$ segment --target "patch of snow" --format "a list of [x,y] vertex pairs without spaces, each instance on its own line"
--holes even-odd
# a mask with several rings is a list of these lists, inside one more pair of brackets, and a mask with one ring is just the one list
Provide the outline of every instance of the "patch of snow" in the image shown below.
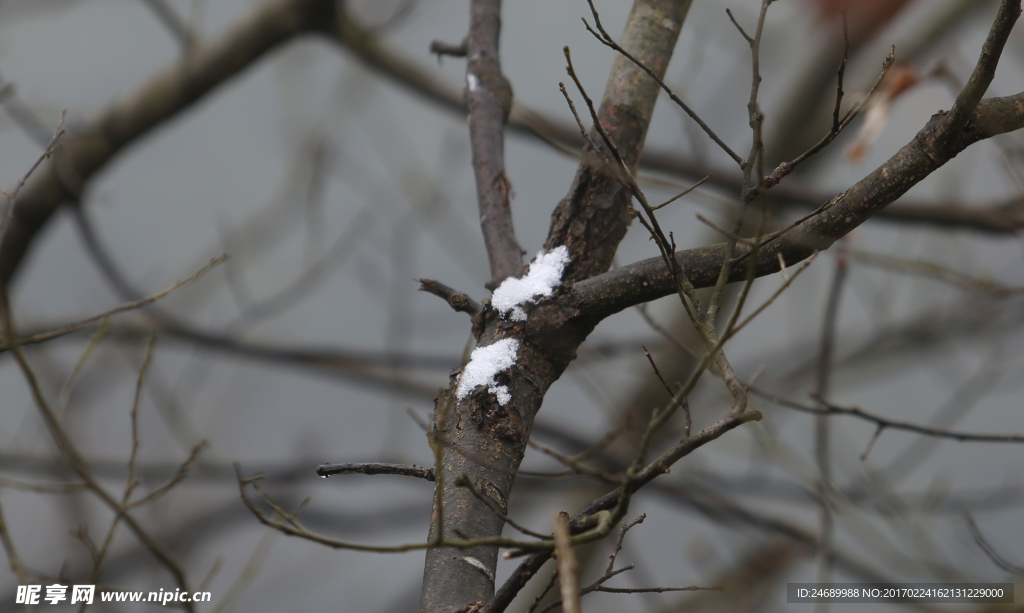
[[519,344],[518,339],[506,338],[487,346],[474,348],[469,361],[463,370],[456,393],[457,398],[461,400],[470,394],[478,385],[486,385],[489,392],[496,396],[499,404],[505,406],[512,398],[507,386],[496,384],[495,375],[509,369],[516,361]]
[[539,296],[547,297],[551,295],[555,286],[560,283],[564,269],[570,261],[568,247],[562,245],[546,253],[540,251],[530,265],[528,273],[521,278],[509,277],[493,292],[491,302],[493,307],[514,321],[525,321],[528,316],[521,306]]
[[472,72],[467,72],[466,80],[469,91],[473,92],[477,90],[480,86],[478,78]]

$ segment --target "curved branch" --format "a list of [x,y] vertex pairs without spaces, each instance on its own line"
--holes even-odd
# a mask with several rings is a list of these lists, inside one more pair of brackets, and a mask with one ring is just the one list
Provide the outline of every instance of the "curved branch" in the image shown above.
[[241,72],[279,44],[305,32],[326,31],[334,25],[334,3],[320,0],[270,0],[235,26],[216,43],[196,50],[183,62],[176,62],[159,73],[134,92],[116,101],[108,109],[65,142],[53,161],[38,174],[15,201],[9,226],[0,247],[0,286],[7,287],[38,233],[62,203],[77,201],[85,188],[87,181],[136,140],[177,115]]

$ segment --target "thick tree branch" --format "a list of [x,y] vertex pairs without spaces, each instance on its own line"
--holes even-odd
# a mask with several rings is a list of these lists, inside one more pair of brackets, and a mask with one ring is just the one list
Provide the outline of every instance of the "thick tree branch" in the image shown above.
[[[986,99],[979,104],[962,133],[949,147],[943,147],[939,137],[947,130],[950,117],[945,111],[935,115],[913,140],[872,173],[822,207],[817,212],[783,234],[771,238],[758,250],[756,276],[764,276],[780,270],[780,256],[787,266],[801,261],[816,251],[825,249],[891,203],[958,153],[977,141],[1024,127],[1024,92],[1013,96]],[[584,316],[601,319],[631,306],[674,293],[672,278],[661,257],[654,257],[575,283],[570,301]],[[712,286],[725,259],[727,243],[679,251],[675,256],[682,269],[696,288]],[[745,259],[751,252],[750,246],[739,244],[736,250],[738,259]],[[743,281],[746,266],[736,267],[730,281]]]
[[[597,151],[589,143],[584,147],[583,158],[568,194],[555,208],[545,249],[550,250],[565,244],[569,249],[571,263],[566,272],[565,281],[584,279],[607,270],[630,221],[630,191],[608,172],[601,160],[610,157],[608,150]],[[632,61],[617,52],[598,114],[599,121],[628,169],[634,173],[643,151],[643,145],[660,87],[658,82]],[[678,36],[691,4],[689,0],[638,0],[634,3],[619,45],[659,78],[663,79]],[[595,128],[592,141],[601,142]]]
[[[429,542],[449,543],[461,538],[488,544],[464,550],[436,546],[427,551],[420,613],[455,613],[474,603],[491,599],[498,551],[492,544],[505,525],[501,516],[446,475],[457,475],[487,497],[503,514],[533,423],[547,389],[574,359],[576,350],[592,329],[586,322],[576,325],[557,301],[546,301],[530,311],[527,321],[504,318],[493,309],[484,309],[477,327],[478,351],[499,342],[514,349],[513,364],[500,373],[503,398],[481,385],[470,394],[458,394],[460,374],[454,373],[448,390],[435,401],[433,439],[443,444],[437,464],[438,486]],[[547,249],[567,245],[570,258],[562,279],[582,278],[606,270],[629,221],[629,192],[595,165],[596,151],[587,151],[570,195],[557,207]],[[656,82],[622,57],[616,59],[602,106],[601,123],[615,143],[626,165],[635,169],[659,88]],[[621,45],[663,75],[690,2],[673,0],[636,0]]]
[[[239,73],[273,47],[292,36],[312,30],[332,29],[335,40],[384,76],[451,111],[466,113],[466,106],[462,91],[391,49],[374,34],[353,21],[343,12],[332,18],[333,3],[314,0],[271,0],[216,43],[194,51],[186,64],[176,63],[111,109],[70,140],[59,174],[51,164],[18,201],[13,211],[16,225],[0,246],[0,286],[9,284],[35,239],[62,201],[75,201],[92,176],[101,169],[127,145],[188,107],[221,83]],[[1018,198],[991,206],[970,207],[954,202],[901,202],[880,211],[877,218],[1010,234],[1024,227],[1024,204]],[[695,157],[664,150],[647,150],[642,156],[641,167],[695,179],[710,174],[709,184],[735,194],[742,179],[734,169],[712,168]],[[541,115],[513,101],[508,127],[514,131],[530,134],[561,148],[576,148],[584,144],[575,127]],[[770,202],[815,207],[828,197],[788,182],[769,191]],[[130,130],[121,130],[119,140],[106,141],[103,125],[131,126]]]
[[[395,83],[453,112],[466,113],[466,107],[461,91],[420,65],[397,52],[342,14],[339,18],[337,41],[381,74],[392,79]],[[886,208],[876,215],[879,219],[952,227],[968,228],[986,232],[1011,233],[1024,227],[1024,205],[1018,197],[1006,202],[988,206],[966,206],[957,202],[904,201]],[[720,188],[731,194],[739,193],[742,177],[736,168],[712,167],[703,159],[663,149],[645,149],[640,158],[640,168],[678,175],[694,180],[709,175],[708,186]],[[511,131],[534,136],[562,150],[577,149],[585,144],[575,126],[533,111],[514,99],[507,126]],[[829,196],[790,181],[775,187],[766,194],[770,202],[777,205],[795,205],[813,208],[828,200]]]
[[334,3],[321,0],[271,0],[256,10],[213,44],[196,50],[183,62],[177,62],[162,71],[134,92],[118,100],[98,117],[68,139],[53,160],[35,176],[15,201],[10,224],[0,247],[0,285],[7,286],[38,233],[62,203],[77,201],[85,188],[87,181],[136,140],[193,105],[197,101],[244,70],[277,45],[303,32],[326,31],[334,26]]

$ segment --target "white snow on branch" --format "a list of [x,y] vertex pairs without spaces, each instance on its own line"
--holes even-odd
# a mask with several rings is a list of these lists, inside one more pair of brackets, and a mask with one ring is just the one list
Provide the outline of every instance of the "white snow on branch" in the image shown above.
[[456,392],[457,398],[461,400],[470,394],[477,386],[486,385],[489,392],[496,396],[499,404],[505,406],[512,398],[507,386],[497,384],[495,377],[498,373],[508,370],[516,361],[519,344],[518,339],[506,338],[487,346],[474,348],[469,361],[463,370]]
[[540,251],[530,265],[528,273],[521,278],[509,277],[493,292],[491,303],[494,308],[501,312],[503,316],[509,316],[514,321],[526,321],[527,315],[522,305],[539,296],[547,297],[551,295],[555,286],[560,283],[564,269],[569,261],[569,252],[566,246],[562,245],[546,253]]

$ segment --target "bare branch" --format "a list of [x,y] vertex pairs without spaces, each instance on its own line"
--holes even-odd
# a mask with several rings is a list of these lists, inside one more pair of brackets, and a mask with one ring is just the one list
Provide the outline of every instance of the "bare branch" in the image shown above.
[[605,31],[601,23],[596,9],[593,4],[592,0],[588,0],[594,18],[597,31],[594,31],[584,18],[584,23],[588,31],[603,44],[613,49],[652,77],[655,81],[686,114],[691,117],[714,142],[738,164],[742,165],[745,161],[737,154],[687,105],[665,84],[660,75],[650,68],[643,60],[636,57],[621,46]]
[[[63,336],[80,329],[108,319],[114,315],[142,308],[166,297],[178,289],[199,279],[211,269],[227,259],[229,255],[225,254],[217,258],[212,259],[209,263],[192,276],[176,283],[166,289],[139,300],[133,301],[105,312],[46,332],[37,333],[26,337],[18,338],[16,342],[19,345],[26,345],[35,344]],[[0,346],[0,351],[5,351],[11,349],[7,342],[3,342]]]
[[227,32],[220,40],[196,50],[184,64],[177,60],[144,84],[131,95],[120,99],[67,140],[54,160],[23,191],[15,202],[11,221],[0,247],[0,285],[7,286],[38,233],[62,203],[77,201],[87,181],[128,146],[157,126],[173,118],[215,89],[243,71],[276,46],[302,33],[327,31],[335,26],[334,3],[320,0],[269,0]]
[[[940,151],[938,139],[949,117],[940,115],[933,118],[912,141],[876,170],[786,232],[773,235],[759,248],[755,273],[759,277],[779,271],[779,252],[789,265],[799,262],[818,250],[826,249],[836,240],[857,227],[948,161],[949,151]],[[672,276],[661,257],[654,257],[573,284],[577,307],[600,319],[633,305],[667,295],[675,290]],[[1024,127],[1024,92],[1013,96],[986,99],[979,104],[972,119],[975,129],[966,131],[956,143],[959,151],[980,140]],[[715,282],[727,252],[727,243],[681,251],[676,254],[677,261],[695,287],[707,287]],[[737,247],[737,259],[744,259],[752,252],[748,246]],[[745,279],[745,270],[735,270],[729,281],[739,281]]]
[[[399,84],[451,111],[466,113],[462,92],[400,54],[343,15],[339,17],[338,42],[351,50],[370,66],[393,79]],[[883,220],[973,229],[986,232],[1011,233],[1024,227],[1024,207],[1019,198],[1015,197],[1007,202],[984,206],[956,202],[902,201],[881,210],[875,217]],[[567,147],[577,148],[584,143],[574,127],[526,108],[520,101],[514,101],[508,125],[509,129],[534,136],[564,152]],[[705,175],[709,169],[706,161],[670,150],[646,148],[639,164],[644,168],[694,178]],[[817,207],[830,196],[794,183],[786,183],[775,187],[768,195],[775,206]],[[725,168],[711,168],[711,184],[733,194],[742,187],[742,176],[735,171]]]
[[977,108],[995,75],[996,68],[1004,46],[1015,23],[1021,12],[1021,0],[1002,0],[992,26],[984,44],[978,61],[965,87],[960,93],[948,114],[949,118],[944,127],[942,138],[948,140],[951,147],[974,115]]
[[796,402],[767,392],[754,387],[749,387],[751,392],[780,406],[818,415],[849,415],[875,424],[880,430],[889,429],[906,431],[937,438],[944,438],[964,442],[1001,443],[1024,443],[1024,434],[982,434],[964,433],[888,419],[863,410],[857,407],[846,407],[835,405],[821,399],[817,399],[821,406],[817,407]]
[[342,464],[323,464],[317,467],[316,474],[324,478],[340,474],[362,474],[366,475],[389,474],[408,476],[424,479],[428,481],[434,481],[434,468],[423,468],[412,465],[407,465],[384,463],[344,463]]
[[965,511],[963,516],[972,537],[978,545],[994,564],[1003,570],[1018,576],[1024,576],[1024,567],[1018,566],[1006,560],[985,538],[970,513]]
[[475,301],[467,295],[439,282],[434,280],[421,278],[419,291],[424,291],[435,295],[443,299],[455,310],[474,316],[480,311],[480,304]]
[[754,39],[748,34],[746,32],[738,22],[730,9],[726,7],[726,12],[728,16],[734,25],[743,37],[749,44],[754,42]]
[[13,191],[9,193],[3,190],[0,191],[6,198],[6,205],[2,220],[0,220],[0,242],[1,244],[6,234],[7,229],[14,214],[16,198],[25,184],[35,171],[45,160],[49,160],[57,151],[59,147],[56,143],[65,132],[63,128],[66,114],[66,111],[62,116],[60,123],[48,143],[44,148],[44,151],[36,161],[19,181],[17,185]]
[[[453,481],[454,485],[468,489],[475,498],[487,506],[495,516],[524,535],[529,536],[543,540],[550,540],[553,536],[541,534],[526,528],[509,517],[502,509],[498,508],[494,501],[480,492],[465,473],[463,473]],[[556,538],[556,548],[558,546]]]
[[[43,394],[35,374],[17,343],[13,333],[14,328],[5,291],[0,290],[0,315],[4,340],[13,354],[24,375],[44,422],[61,454],[77,475],[104,504],[113,511],[118,519],[124,522],[135,536],[168,571],[182,591],[189,591],[185,574],[166,552],[118,501],[99,484],[89,469],[87,464],[62,427]],[[184,605],[190,613],[194,611],[193,603],[189,602]]]
[[470,30],[466,43],[467,61],[466,84],[466,103],[469,116],[470,138],[481,226],[486,244],[493,284],[499,283],[507,277],[522,274],[522,251],[515,237],[510,208],[512,189],[504,168],[504,126],[511,111],[513,95],[511,85],[501,72],[499,48],[500,14],[501,0],[472,0]]

